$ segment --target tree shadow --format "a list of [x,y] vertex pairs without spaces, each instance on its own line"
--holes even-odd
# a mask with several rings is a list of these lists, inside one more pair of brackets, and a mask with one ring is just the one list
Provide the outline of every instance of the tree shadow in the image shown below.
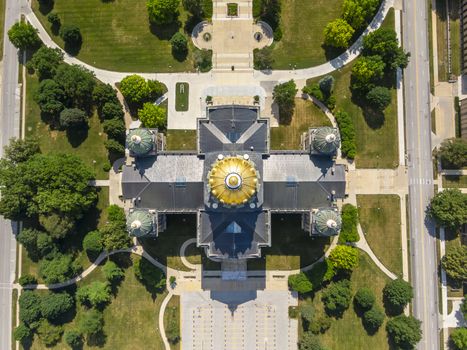
[[120,254],[115,254],[110,256],[109,259],[117,264],[117,266],[118,266],[123,269],[126,269],[132,266],[133,264],[133,262],[131,258],[131,254],[127,253],[118,253]]
[[387,315],[392,317],[395,316],[402,314],[404,308],[393,305],[386,297],[387,296],[383,296],[383,304]]
[[197,16],[191,15],[187,18],[187,19],[184,26],[184,30],[187,34],[191,36],[191,34],[195,26],[199,23],[203,21],[203,19]]
[[150,32],[154,35],[161,40],[170,40],[175,33],[178,32],[182,24],[179,20],[177,20],[170,24],[161,25],[157,25],[152,23],[149,26]]
[[83,126],[75,129],[68,129],[66,130],[66,134],[68,141],[74,149],[78,147],[87,139],[89,131],[89,125],[87,124],[83,124]]
[[347,50],[344,48],[338,48],[331,46],[327,45],[323,43],[321,46],[324,51],[326,59],[329,61],[336,58],[345,52]]
[[39,11],[44,15],[46,15],[52,11],[54,7],[54,0],[38,0],[39,6]]
[[107,335],[102,331],[101,331],[97,333],[89,336],[88,337],[86,342],[88,346],[103,347],[105,344],[107,339]]
[[172,50],[172,54],[176,61],[181,62],[185,61],[188,55],[188,49],[181,52],[179,52]]
[[359,305],[358,304],[354,298],[353,303],[353,307],[354,311],[358,317],[362,318],[364,313],[368,310],[364,309]]
[[71,42],[65,42],[64,49],[66,52],[72,56],[77,56],[79,53],[81,49],[82,45],[82,39],[78,40],[80,41],[69,43]]
[[374,130],[379,129],[384,125],[385,121],[385,117],[384,112],[376,110],[371,107],[367,105],[363,105],[365,106],[361,106],[364,118],[367,124],[370,128]]
[[53,23],[51,26],[51,30],[54,35],[58,36],[60,31],[61,25],[61,23]]

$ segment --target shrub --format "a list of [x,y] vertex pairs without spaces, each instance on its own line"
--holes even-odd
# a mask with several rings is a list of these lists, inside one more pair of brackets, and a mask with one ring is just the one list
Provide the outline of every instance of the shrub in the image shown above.
[[103,246],[101,236],[99,231],[95,230],[90,232],[84,237],[83,242],[83,249],[86,251],[87,255],[93,259],[97,257],[102,251],[103,250]]
[[83,340],[80,332],[72,329],[73,330],[66,331],[64,334],[64,339],[67,345],[68,345],[73,349],[77,349],[83,346]]
[[304,303],[300,308],[300,315],[302,319],[302,322],[304,330],[308,330],[314,318],[314,310],[313,305],[309,303]]
[[179,0],[147,0],[147,8],[150,22],[157,25],[161,25],[173,23],[177,18],[179,14],[178,12]]
[[75,108],[72,108],[68,109],[64,109],[60,114],[60,123],[61,127],[66,129],[79,127],[87,123],[88,119],[86,113],[82,110]]
[[109,153],[114,156],[123,156],[125,152],[125,147],[119,142],[113,139],[109,139],[105,141],[104,144]]
[[272,47],[268,46],[261,49],[255,49],[254,52],[254,68],[258,70],[262,70],[271,69],[273,64],[274,64],[274,59],[272,53]]
[[103,104],[101,112],[101,116],[103,119],[110,120],[114,119],[123,120],[124,116],[124,113],[122,107],[119,103],[111,102],[107,102]]
[[338,111],[335,115],[338,124],[341,137],[341,148],[342,154],[346,157],[350,159],[354,159],[356,155],[356,136],[355,127],[351,118],[350,115],[342,111]]
[[21,324],[15,328],[13,334],[13,336],[16,341],[23,342],[31,338],[32,334],[31,330],[26,325],[22,324]]
[[310,331],[314,334],[322,334],[326,332],[331,326],[332,320],[331,322],[331,318],[325,315],[317,318],[313,320],[308,329]]
[[36,292],[25,290],[21,295],[18,302],[19,304],[19,317],[20,321],[24,323],[30,327],[34,328],[37,326],[37,322],[41,317],[40,302],[40,298]]
[[383,290],[383,294],[384,300],[391,312],[401,313],[404,308],[410,301],[413,297],[413,289],[411,285],[407,282],[401,279],[397,279],[388,282],[385,286]]
[[356,207],[348,203],[343,205],[341,214],[342,220],[342,226],[339,238],[339,243],[351,242],[355,242],[359,241],[359,236],[357,227],[358,223],[358,211]]
[[358,290],[354,297],[354,300],[357,306],[361,308],[363,310],[368,310],[372,308],[374,304],[376,299],[372,289],[363,287]]
[[[109,84],[98,83],[94,88],[92,94],[92,98],[94,102],[100,110],[106,103],[112,103],[118,105],[120,105],[117,95],[117,91]],[[106,119],[111,119],[110,117]]]
[[63,333],[63,327],[51,324],[48,320],[44,319],[40,321],[40,323],[37,329],[37,333],[39,337],[43,344],[49,347],[54,345],[60,341]]
[[299,345],[299,350],[326,350],[321,344],[319,339],[317,336],[310,332],[305,332],[301,338],[298,345]]
[[204,49],[203,50],[195,49],[194,54],[194,64],[195,68],[198,68],[200,72],[207,72],[211,70],[212,66],[212,50],[208,50]]
[[109,172],[112,168],[111,164],[109,163],[111,162],[107,162],[103,164],[102,168],[104,172]]
[[464,295],[464,298],[460,309],[464,317],[464,319],[467,319],[467,295]]
[[316,83],[314,84],[305,86],[302,90],[302,92],[314,97],[320,101],[323,102],[325,98],[324,99],[324,95],[319,86],[320,85]]
[[143,125],[148,128],[153,128],[164,129],[166,126],[166,109],[151,103],[144,103],[143,108],[138,110],[138,116]]
[[37,279],[35,276],[28,274],[24,274],[26,275],[22,275],[19,279],[19,284],[22,286],[30,285],[34,285],[37,284]]
[[88,337],[97,334],[102,331],[104,323],[103,315],[102,312],[96,309],[92,309],[83,313],[78,321],[78,327],[80,332],[84,335]]
[[467,349],[467,328],[455,328],[450,335],[450,339],[451,343],[455,346],[455,349],[462,350],[463,350]]
[[377,306],[373,306],[370,310],[366,311],[363,315],[363,323],[366,329],[367,329],[371,332],[373,332],[379,329],[379,327],[383,324],[385,316],[384,312],[378,307]]
[[185,59],[188,52],[188,42],[185,36],[180,32],[176,32],[172,37],[170,41],[172,48],[172,52],[175,57],[179,59]]
[[342,315],[345,310],[349,307],[352,297],[352,292],[350,282],[349,280],[342,280],[340,281],[331,283],[324,291],[322,295],[322,300],[325,306],[326,312],[331,315],[334,315],[338,317]]
[[103,267],[102,270],[106,279],[111,283],[117,282],[123,279],[125,275],[122,269],[116,265],[116,263],[110,260],[108,260]]
[[338,245],[330,253],[328,258],[331,265],[335,270],[342,270],[351,271],[358,266],[359,258],[359,253],[358,249],[345,245]]
[[389,336],[396,346],[403,349],[412,349],[421,339],[422,334],[421,329],[421,322],[412,316],[399,315],[391,319],[387,322],[386,329]]
[[391,93],[389,89],[385,87],[381,86],[377,86],[373,88],[367,93],[366,98],[369,104],[375,109],[379,111],[384,111],[385,108],[388,107],[391,102]]
[[68,293],[64,292],[58,293],[49,293],[45,295],[41,298],[41,312],[42,316],[50,320],[54,320],[66,313],[72,309],[74,305],[74,300]]
[[56,13],[52,12],[48,14],[47,17],[48,22],[51,24],[52,28],[57,29],[61,26],[61,21],[59,15]]
[[123,209],[117,205],[114,204],[107,207],[107,215],[109,222],[119,223],[124,224],[126,223],[126,217],[125,213]]
[[301,272],[299,274],[289,275],[288,280],[288,282],[289,288],[301,294],[305,294],[311,292],[313,288],[312,284],[308,278],[305,273]]
[[78,288],[76,295],[78,301],[84,304],[87,304],[94,307],[98,307],[103,305],[109,302],[111,298],[111,290],[110,286],[108,282],[102,282],[96,281],[86,285]]
[[124,222],[109,222],[100,229],[102,240],[104,247],[108,252],[119,249],[123,249],[131,246],[132,242],[126,230]]
[[126,127],[125,122],[121,119],[111,119],[109,120],[105,120],[103,124],[104,131],[108,136],[108,137],[116,140],[122,143],[123,143],[125,139]]
[[60,30],[60,37],[62,38],[65,43],[65,45],[74,46],[80,45],[82,41],[82,36],[79,28],[75,25],[64,25]]

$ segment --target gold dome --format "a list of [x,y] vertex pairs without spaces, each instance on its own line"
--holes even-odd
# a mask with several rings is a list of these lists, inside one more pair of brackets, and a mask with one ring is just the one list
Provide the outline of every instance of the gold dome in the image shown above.
[[210,192],[222,204],[234,206],[241,205],[247,203],[258,190],[258,173],[253,162],[250,161],[247,155],[243,156],[233,156],[227,157],[219,156],[217,161],[213,165],[211,170],[208,175],[208,184]]

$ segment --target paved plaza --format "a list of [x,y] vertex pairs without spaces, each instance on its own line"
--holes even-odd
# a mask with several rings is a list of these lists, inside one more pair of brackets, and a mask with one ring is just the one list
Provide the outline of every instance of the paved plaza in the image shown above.
[[206,291],[202,292],[183,293],[181,297],[181,308],[182,350],[236,350],[253,349],[284,350],[297,348],[298,321],[288,317],[288,306],[297,306],[298,300],[289,291],[273,291],[215,292]]

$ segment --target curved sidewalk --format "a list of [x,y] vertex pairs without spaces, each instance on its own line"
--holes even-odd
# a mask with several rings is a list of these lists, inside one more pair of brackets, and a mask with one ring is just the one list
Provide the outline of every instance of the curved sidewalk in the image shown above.
[[191,238],[193,239],[189,239],[183,243],[181,247],[179,252],[182,263],[188,268],[193,270],[197,270],[200,266],[201,265],[196,265],[191,263],[186,259],[185,255],[185,251],[188,246],[197,242],[196,238]]

